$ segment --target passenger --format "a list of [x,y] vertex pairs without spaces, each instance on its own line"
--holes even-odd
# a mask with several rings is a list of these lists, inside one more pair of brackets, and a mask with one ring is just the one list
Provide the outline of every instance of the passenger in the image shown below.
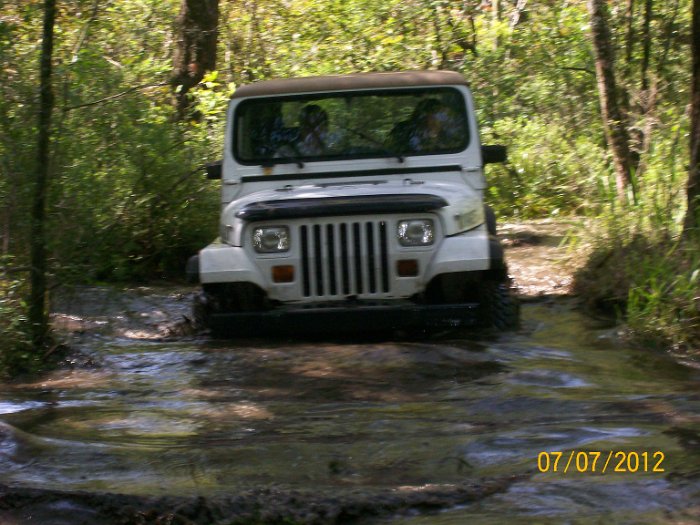
[[423,100],[416,106],[409,120],[398,123],[392,131],[389,140],[389,146],[393,152],[414,152],[443,151],[451,148],[460,142],[459,135],[461,128],[457,120],[452,116],[449,108],[439,100],[431,98]]

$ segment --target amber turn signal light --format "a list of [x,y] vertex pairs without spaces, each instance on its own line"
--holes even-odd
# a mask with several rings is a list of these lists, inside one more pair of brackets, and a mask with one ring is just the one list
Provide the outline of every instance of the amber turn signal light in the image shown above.
[[414,277],[418,275],[418,261],[414,259],[407,260],[397,260],[397,272],[399,276],[404,277]]
[[283,265],[279,266],[272,266],[272,278],[275,283],[288,283],[294,281],[294,267],[291,265]]

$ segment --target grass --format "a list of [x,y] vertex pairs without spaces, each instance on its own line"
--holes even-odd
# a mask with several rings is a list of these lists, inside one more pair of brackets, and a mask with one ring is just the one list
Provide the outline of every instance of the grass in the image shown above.
[[0,378],[10,378],[25,374],[34,374],[40,371],[44,365],[42,356],[37,354],[32,347],[28,329],[26,298],[28,285],[17,277],[20,273],[13,273],[9,271],[13,262],[11,257],[0,257]]
[[614,235],[598,238],[586,263],[574,276],[574,290],[584,301],[588,309],[614,316],[626,323],[631,339],[648,346],[667,348],[677,353],[700,357],[700,239],[682,239],[678,236],[671,236],[666,229],[642,232],[630,227],[628,221],[627,228],[617,228]]

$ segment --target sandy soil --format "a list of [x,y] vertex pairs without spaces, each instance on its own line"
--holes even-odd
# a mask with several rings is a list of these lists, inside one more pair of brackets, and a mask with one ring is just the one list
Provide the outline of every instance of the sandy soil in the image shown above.
[[509,271],[517,287],[519,296],[525,300],[532,300],[546,296],[563,296],[571,293],[572,276],[582,259],[574,255],[566,246],[566,240],[570,230],[574,229],[578,226],[547,220],[519,223],[507,223],[499,226],[499,235],[505,248]]

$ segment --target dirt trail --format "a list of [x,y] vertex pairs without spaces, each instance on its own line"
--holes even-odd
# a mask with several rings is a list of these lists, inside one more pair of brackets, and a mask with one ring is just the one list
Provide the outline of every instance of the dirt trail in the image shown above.
[[[510,223],[502,225],[499,229],[499,234],[505,247],[509,270],[517,286],[519,296],[526,300],[533,300],[547,296],[553,298],[568,295],[571,291],[573,273],[579,264],[570,253],[565,243],[570,228],[566,224],[545,220],[522,223]],[[572,228],[580,227],[572,224]]]

